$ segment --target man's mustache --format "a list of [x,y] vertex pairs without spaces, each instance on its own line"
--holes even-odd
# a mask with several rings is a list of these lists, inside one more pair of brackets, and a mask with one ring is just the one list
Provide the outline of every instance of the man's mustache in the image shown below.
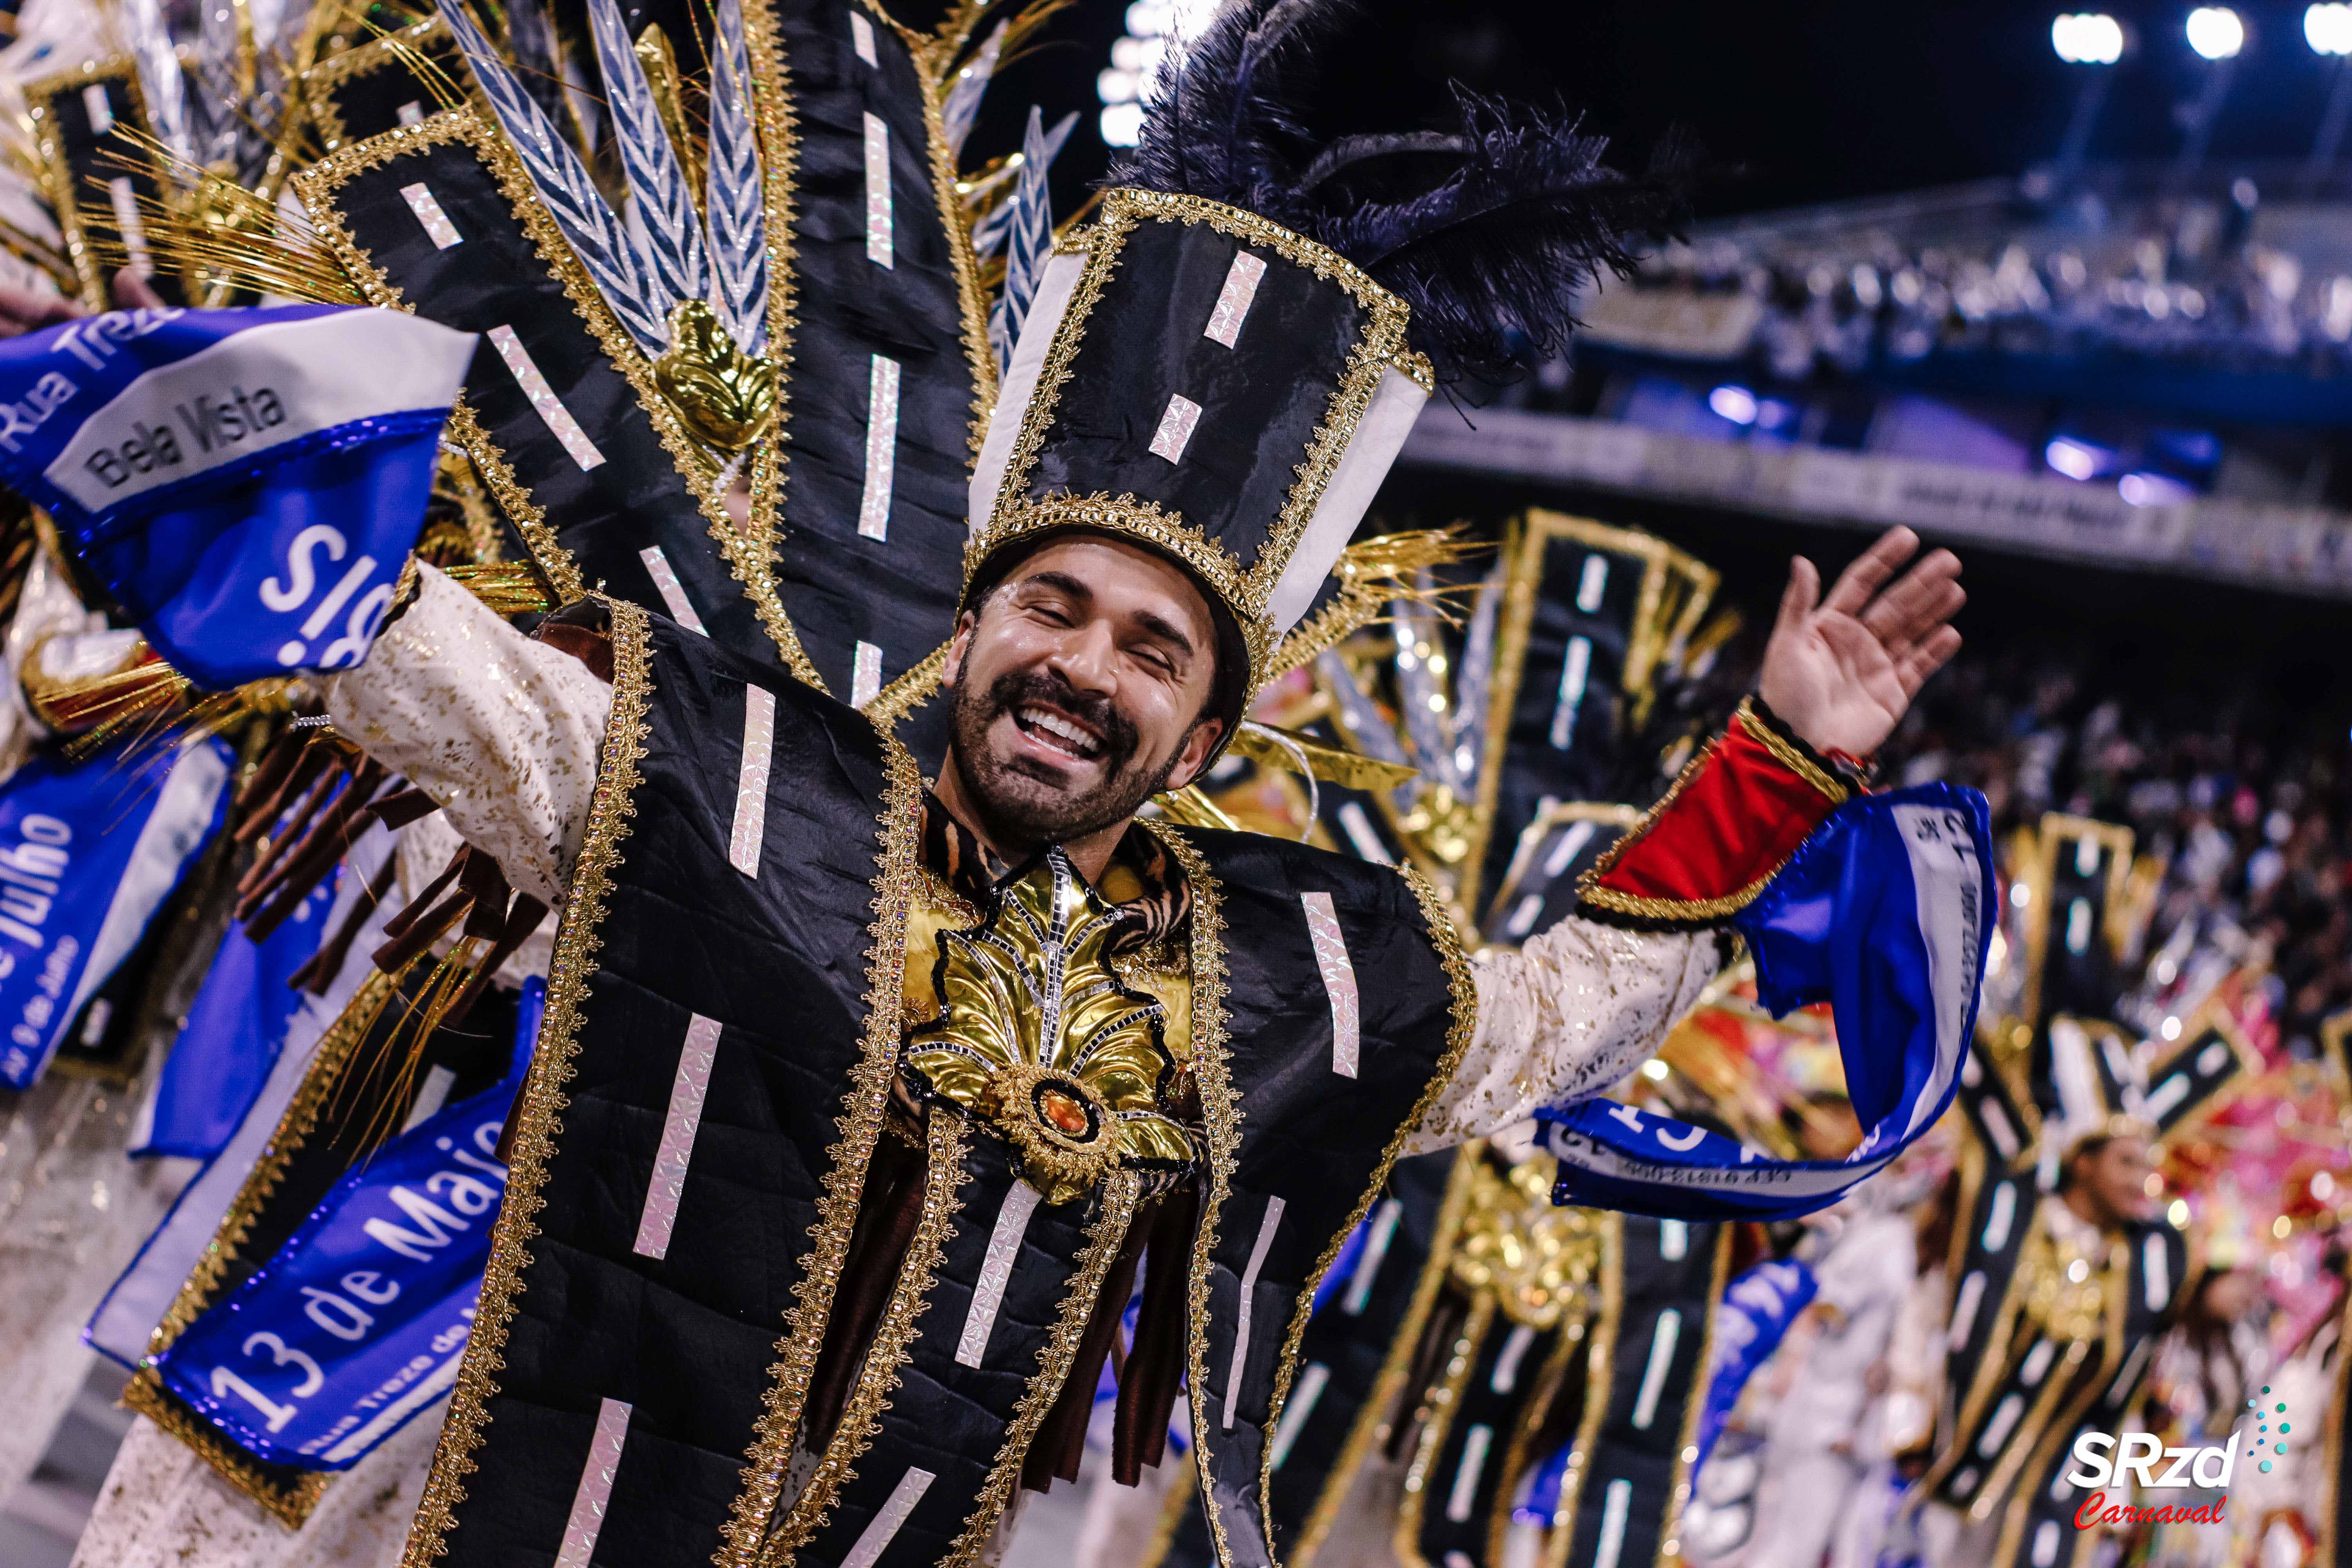
[[999,677],[990,689],[988,722],[1026,705],[1053,707],[1093,731],[1100,741],[1106,771],[1116,774],[1132,758],[1140,742],[1137,728],[1105,695],[1083,693],[1055,671],[1035,669],[1008,672]]

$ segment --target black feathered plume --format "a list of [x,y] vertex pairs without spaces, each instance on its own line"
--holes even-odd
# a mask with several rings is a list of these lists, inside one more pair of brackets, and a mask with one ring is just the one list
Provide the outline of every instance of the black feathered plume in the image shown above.
[[1559,352],[1573,326],[1576,293],[1600,272],[1631,268],[1630,242],[1679,228],[1691,156],[1678,137],[1669,137],[1640,177],[1603,166],[1606,138],[1579,133],[1579,122],[1457,90],[1454,130],[1318,141],[1300,120],[1307,80],[1303,45],[1346,16],[1348,0],[1232,0],[1197,38],[1171,58],[1136,149],[1112,170],[1108,183],[1197,195],[1254,211],[1347,257],[1411,306],[1412,345],[1430,356],[1442,380],[1503,379]]

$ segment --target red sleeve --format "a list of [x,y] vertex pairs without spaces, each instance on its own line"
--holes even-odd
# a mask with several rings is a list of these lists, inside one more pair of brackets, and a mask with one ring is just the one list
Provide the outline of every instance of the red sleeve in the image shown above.
[[1855,792],[1852,782],[1785,728],[1757,699],[1744,701],[1725,731],[1685,767],[1665,796],[1586,873],[1580,887],[1580,915],[1604,923],[1645,930],[1687,930],[1719,924],[1747,906],[1815,827]]

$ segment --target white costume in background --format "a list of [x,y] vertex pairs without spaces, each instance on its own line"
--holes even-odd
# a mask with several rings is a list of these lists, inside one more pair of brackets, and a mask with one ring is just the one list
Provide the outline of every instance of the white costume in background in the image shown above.
[[1811,1310],[1822,1320],[1804,1364],[1770,1417],[1759,1491],[1759,1513],[1743,1568],[1817,1568],[1877,1456],[1864,1447],[1866,1418],[1874,1402],[1865,1384],[1872,1368],[1885,1361],[1902,1310],[1916,1279],[1916,1248],[1911,1219],[1902,1212],[1875,1212],[1850,1222],[1814,1271],[1820,1287]]

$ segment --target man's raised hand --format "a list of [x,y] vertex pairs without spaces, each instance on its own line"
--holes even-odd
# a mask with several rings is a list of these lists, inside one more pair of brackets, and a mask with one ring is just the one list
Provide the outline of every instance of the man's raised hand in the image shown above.
[[1891,529],[1845,571],[1823,600],[1817,569],[1805,557],[1795,558],[1764,658],[1760,686],[1764,700],[1801,738],[1818,751],[1866,759],[1891,735],[1920,686],[1958,649],[1961,635],[1948,624],[1967,598],[1958,583],[1961,563],[1949,551],[1937,549],[1895,577],[1920,542],[1909,528]]

